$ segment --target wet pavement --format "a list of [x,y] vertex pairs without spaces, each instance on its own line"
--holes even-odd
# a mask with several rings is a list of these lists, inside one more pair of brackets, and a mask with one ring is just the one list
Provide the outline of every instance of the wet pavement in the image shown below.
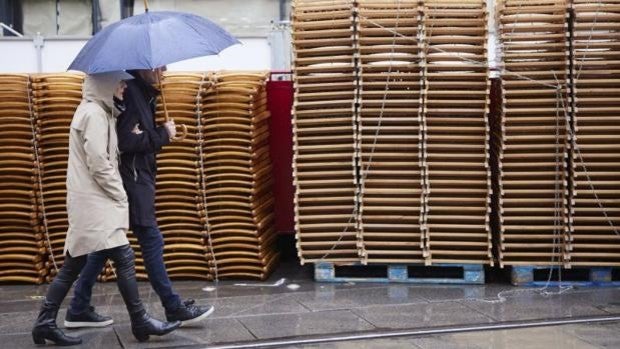
[[[489,284],[482,286],[419,286],[400,284],[336,284],[316,283],[311,280],[311,269],[285,265],[260,287],[235,286],[236,281],[222,281],[217,284],[197,281],[175,281],[174,287],[183,298],[195,298],[199,304],[214,304],[216,310],[203,327],[185,327],[165,337],[152,337],[148,343],[138,343],[131,334],[128,316],[115,283],[96,284],[92,301],[99,312],[114,317],[115,325],[103,329],[71,330],[67,333],[84,337],[83,348],[169,348],[183,346],[207,347],[216,344],[249,342],[259,340],[388,330],[499,323],[509,321],[548,319],[568,319],[589,316],[620,315],[620,288],[574,288],[559,294],[545,294],[536,289],[515,288],[505,284]],[[601,323],[508,330],[484,331],[434,336],[341,342],[289,347],[294,348],[477,348],[620,348],[620,323]],[[29,333],[47,286],[17,285],[0,285],[0,348],[34,348]],[[140,289],[142,298],[151,314],[160,318],[164,317],[158,298],[147,283],[140,283]],[[282,286],[266,287],[284,276],[288,279]],[[58,318],[61,328],[67,303],[66,299]],[[291,283],[299,285],[298,289],[289,289]]]
[[559,348],[564,349],[585,349],[620,348],[620,322],[616,323],[573,325],[507,330],[485,331],[436,336],[414,337],[407,337],[359,341],[339,342],[300,346],[289,346],[283,348],[294,349],[399,349],[409,348],[416,349],[510,349],[514,348],[545,349]]

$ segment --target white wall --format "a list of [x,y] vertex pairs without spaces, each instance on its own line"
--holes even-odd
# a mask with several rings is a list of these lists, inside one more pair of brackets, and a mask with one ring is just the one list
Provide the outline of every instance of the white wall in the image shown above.
[[499,55],[498,26],[495,15],[496,13],[497,5],[495,0],[487,0],[487,10],[489,14],[488,19],[488,28],[489,32],[488,45],[488,58],[489,66],[493,71],[491,77],[498,77],[499,62],[501,58]]
[[[172,71],[202,71],[225,70],[269,70],[271,59],[270,47],[266,38],[240,38],[242,44],[228,48],[217,56],[197,58],[171,64],[168,68]],[[0,73],[37,73],[37,54],[32,39],[20,38],[0,38]],[[60,72],[65,71],[73,59],[86,42],[88,38],[52,38],[44,41],[42,52],[42,72]]]
[[28,73],[37,71],[37,54],[32,41],[7,39],[0,39],[0,53],[0,73]]
[[74,58],[84,45],[86,41],[84,39],[80,40],[53,40],[45,41],[42,53],[42,72],[54,72],[65,71]]

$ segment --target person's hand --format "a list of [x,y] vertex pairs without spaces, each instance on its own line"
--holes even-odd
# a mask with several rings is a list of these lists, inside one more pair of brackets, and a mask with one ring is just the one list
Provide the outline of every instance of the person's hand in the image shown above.
[[143,131],[139,129],[139,124],[136,124],[133,129],[132,132],[134,134],[139,135],[143,133]]
[[128,198],[126,195],[119,200],[116,201],[119,206],[124,207],[128,207]]
[[169,138],[172,139],[176,137],[176,126],[173,119],[170,120],[164,123],[164,125],[169,135]]

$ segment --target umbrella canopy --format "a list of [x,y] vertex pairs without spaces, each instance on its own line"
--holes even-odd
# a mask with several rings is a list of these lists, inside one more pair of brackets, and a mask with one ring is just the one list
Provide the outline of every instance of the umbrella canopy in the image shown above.
[[178,12],[162,11],[160,12],[148,12],[119,21],[108,26],[91,38],[70,65],[69,70],[77,70],[90,74],[122,70],[141,69],[154,69],[175,62],[191,58],[217,54],[230,46],[240,42],[221,27],[207,19],[193,14]]

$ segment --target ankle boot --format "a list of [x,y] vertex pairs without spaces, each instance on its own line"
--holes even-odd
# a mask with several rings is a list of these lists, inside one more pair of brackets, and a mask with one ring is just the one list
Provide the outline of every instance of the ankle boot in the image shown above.
[[66,336],[56,325],[56,319],[58,311],[58,307],[54,305],[49,301],[45,300],[42,306],[34,327],[32,331],[32,337],[35,344],[45,344],[47,340],[52,341],[55,345],[62,346],[68,346],[80,344],[82,343],[81,338],[77,337]]
[[131,319],[132,332],[138,341],[143,342],[149,339],[149,335],[154,335],[161,336],[171,332],[176,329],[182,324],[178,321],[172,322],[163,322],[149,316],[145,310],[143,304],[140,299],[135,275],[134,258],[133,251],[129,245],[125,245],[114,249],[111,256],[117,268],[117,283]]
[[152,317],[145,312],[141,315],[132,317],[131,321],[132,333],[139,342],[143,342],[148,340],[150,335],[162,336],[171,332],[180,327],[181,323],[180,321],[170,322],[163,322]]

